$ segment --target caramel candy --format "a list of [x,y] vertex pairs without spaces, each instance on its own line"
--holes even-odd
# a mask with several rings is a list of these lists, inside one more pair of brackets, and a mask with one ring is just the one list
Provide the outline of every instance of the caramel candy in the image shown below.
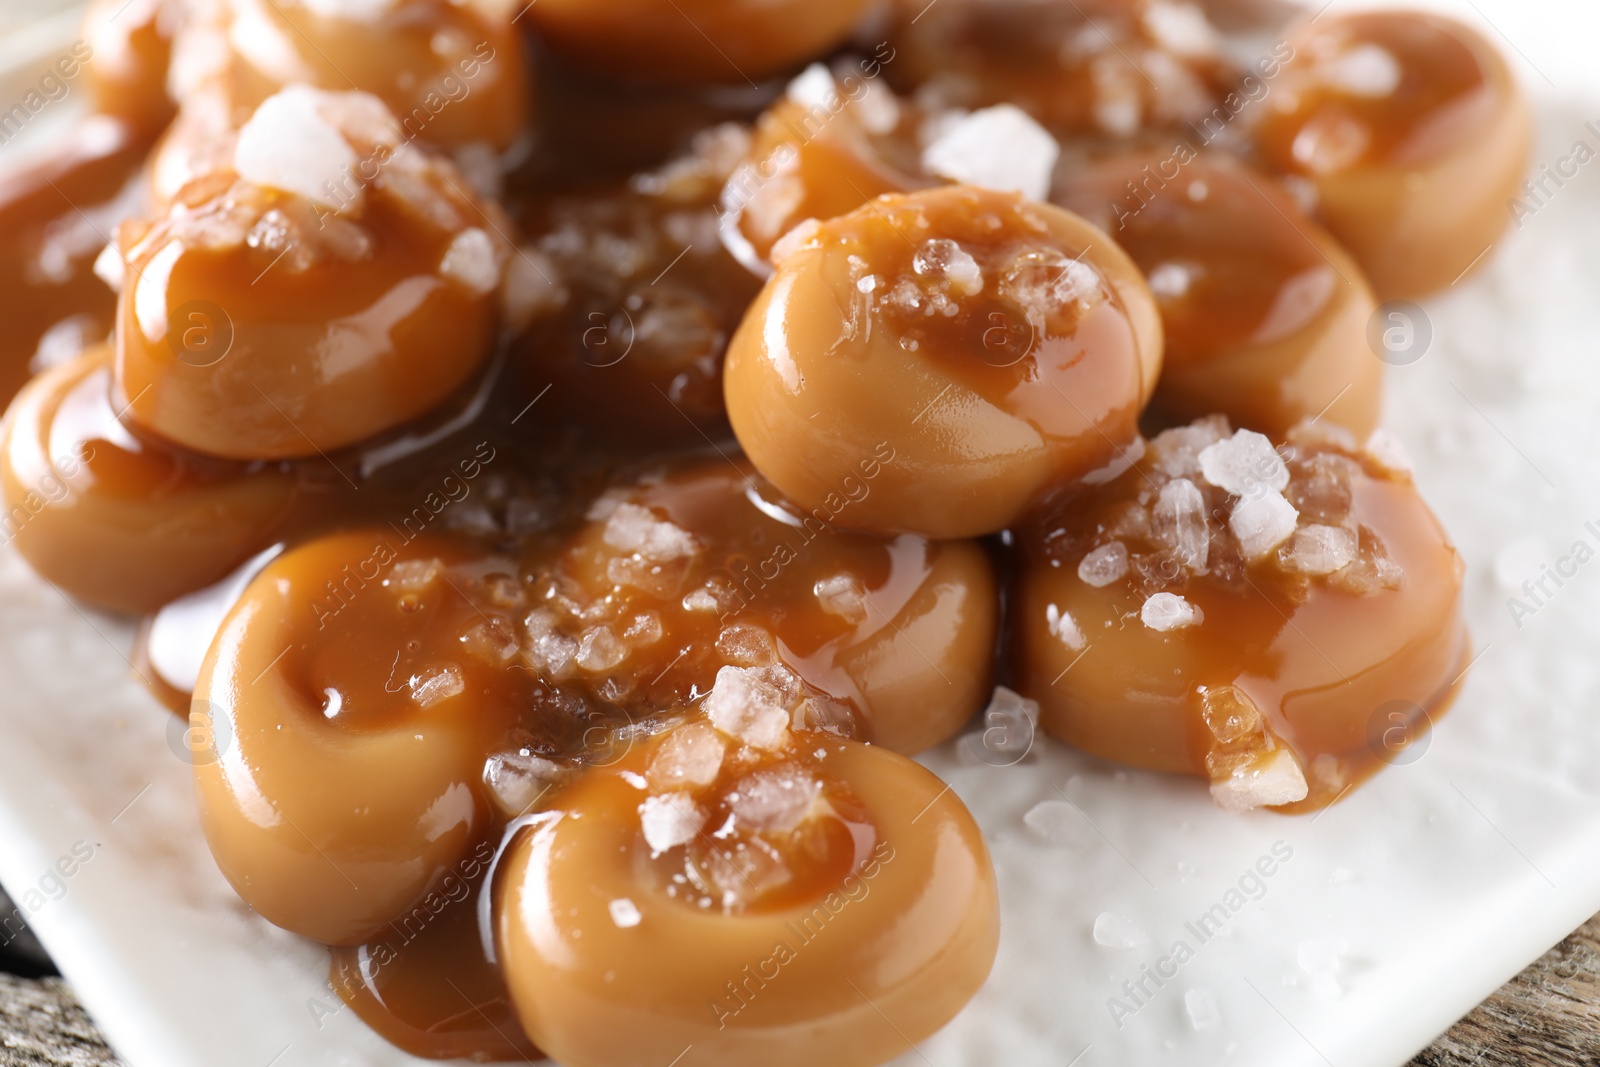
[[883,464],[869,496],[837,520],[854,528],[949,538],[987,534],[1011,525],[1049,493],[1121,463],[1161,367],[1161,327],[1156,305],[1136,267],[1108,237],[1071,213],[1007,193],[958,186],[878,199],[845,216],[798,229],[775,250],[776,269],[731,343],[724,381],[730,419],[743,448],[763,474],[805,509],[829,506],[869,461]]
[[666,85],[721,84],[747,85],[823,54],[842,42],[868,9],[867,0],[620,0],[599,6],[586,0],[542,0],[527,10],[527,17],[553,51],[575,62],[626,81]]
[[[692,1044],[696,1062],[713,1065],[828,1063],[856,1067],[880,1064],[944,1025],[977,990],[991,967],[998,941],[998,902],[992,869],[980,831],[956,796],[919,765],[883,749],[826,737],[795,735],[791,752],[753,757],[746,749],[691,762],[665,753],[675,733],[570,786],[516,838],[500,863],[495,940],[513,1000],[531,1037],[556,1060],[584,1067],[668,1063]],[[658,775],[692,768],[694,781],[666,784]]]
[[1164,151],[1123,154],[1073,173],[1053,199],[1105,229],[1144,272],[1161,312],[1166,342],[1162,373],[1153,402],[1160,413],[1179,422],[1219,412],[1236,424],[1279,438],[1300,421],[1319,416],[1365,437],[1375,428],[1379,412],[1382,366],[1367,343],[1368,322],[1377,307],[1363,272],[1343,249],[1268,177],[1216,155],[1193,156]]
[[1232,70],[1206,17],[1193,5],[1147,0],[938,0],[894,0],[890,41],[896,57],[884,66],[895,87],[937,106],[970,109],[1004,103],[1016,104],[1051,129],[1066,134],[1129,138],[1154,128],[1175,127],[1200,119],[1231,86]]
[[1040,701],[1044,730],[1099,757],[1144,768],[1207,777],[1217,802],[1236,811],[1258,806],[1325,805],[1395,754],[1371,732],[1396,705],[1414,709],[1407,719],[1419,732],[1446,707],[1467,650],[1461,609],[1462,561],[1383,437],[1364,451],[1345,430],[1313,426],[1293,431],[1282,454],[1264,437],[1214,417],[1156,436],[1139,465],[1099,491],[1070,501],[1024,534],[1014,619],[1019,690]]
[[[534,607],[527,617],[533,668],[556,683],[584,685],[599,698],[643,718],[687,707],[705,693],[703,707],[756,715],[750,729],[780,729],[788,721],[855,737],[910,755],[946,740],[965,725],[987,696],[999,606],[995,577],[982,548],[963,542],[932,543],[910,534],[891,540],[839,532],[829,521],[847,515],[799,511],[746,466],[715,457],[606,493],[590,509],[591,518],[552,567],[533,578]],[[875,479],[863,473],[856,499],[870,499]]]
[[535,682],[526,671],[508,670],[496,651],[516,644],[509,619],[494,622],[491,588],[516,573],[517,565],[432,534],[405,541],[387,526],[330,535],[277,558],[253,581],[229,613],[202,666],[190,719],[193,730],[213,739],[212,751],[194,759],[202,826],[219,867],[247,904],[269,921],[327,944],[367,941],[403,915],[467,860],[498,819],[483,781],[486,754],[512,747],[517,719],[531,704]]
[[509,253],[494,215],[468,193],[456,168],[409,145],[392,115],[370,95],[294,88],[268,100],[240,133],[231,167],[190,182],[164,216],[151,224],[124,224],[117,245],[128,271],[118,310],[117,379],[132,421],[187,448],[230,459],[282,459],[326,453],[404,423],[443,403],[484,364],[494,339],[502,271]]
[[173,599],[220,579],[269,542],[287,514],[297,491],[293,475],[272,467],[249,466],[192,455],[141,439],[120,423],[112,406],[112,352],[101,345],[33,380],[11,405],[0,441],[0,486],[4,499],[3,533],[37,573],[72,597],[115,612],[151,612]]
[[1476,30],[1443,16],[1411,12],[1365,12],[1317,18],[1290,38],[1295,54],[1283,69],[1253,131],[1255,147],[1268,167],[1304,180],[1314,191],[1318,216],[1364,268],[1381,300],[1418,296],[1447,286],[1482,259],[1510,221],[1506,209],[1524,175],[1530,150],[1531,118],[1522,93],[1501,54]]

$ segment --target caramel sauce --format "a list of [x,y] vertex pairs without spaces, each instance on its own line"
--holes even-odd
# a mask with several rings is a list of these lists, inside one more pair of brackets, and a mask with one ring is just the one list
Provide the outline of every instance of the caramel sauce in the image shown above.
[[523,1031],[497,967],[485,952],[486,935],[480,920],[487,912],[485,873],[494,850],[486,843],[469,859],[461,875],[453,875],[402,919],[392,923],[382,936],[362,945],[332,949],[330,980],[333,989],[364,1021],[387,1040],[410,1053],[428,1059],[469,1059],[475,1062],[536,1061],[543,1056]]

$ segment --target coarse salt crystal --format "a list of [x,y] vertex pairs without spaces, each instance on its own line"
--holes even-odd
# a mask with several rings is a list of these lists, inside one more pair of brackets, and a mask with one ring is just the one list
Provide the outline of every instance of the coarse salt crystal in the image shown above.
[[1080,651],[1086,647],[1087,641],[1081,629],[1070,614],[1052,603],[1046,607],[1046,619],[1049,632],[1073,651]]
[[956,182],[997,190],[1018,192],[1029,199],[1044,200],[1049,194],[1053,172],[1061,147],[1049,133],[1022,110],[1008,103],[973,112],[946,124],[935,139],[921,153],[925,170]]
[[1170,262],[1161,264],[1151,271],[1147,280],[1151,292],[1160,300],[1173,300],[1183,297],[1189,290],[1193,281],[1194,273],[1184,264]]
[[445,666],[428,671],[413,677],[411,684],[411,697],[422,708],[430,708],[444,700],[462,693],[465,688],[465,682],[459,670],[453,666]]
[[974,295],[982,291],[984,284],[982,271],[974,257],[954,241],[946,238],[937,238],[926,241],[913,257],[913,268],[918,275],[938,275],[946,279],[954,291],[961,295]]
[[756,772],[741,779],[727,799],[737,824],[752,830],[772,832],[789,832],[802,822],[821,793],[821,783],[809,774],[795,767],[782,766]]
[[725,745],[714,729],[702,723],[691,723],[669,733],[652,757],[648,770],[650,783],[661,789],[702,788],[711,785],[719,775],[725,752]]
[[1080,811],[1064,800],[1047,800],[1034,805],[1023,817],[1024,824],[1034,833],[1044,840],[1053,843],[1081,845],[1090,843],[1095,836],[1094,831]]
[[296,84],[265,100],[239,131],[234,157],[234,168],[242,178],[257,185],[299,195],[312,203],[335,211],[348,207],[358,212],[365,199],[361,182],[345,182],[360,160],[338,127],[323,116],[321,106],[332,94]]
[[1146,599],[1141,609],[1141,620],[1147,628],[1160,632],[1166,632],[1203,623],[1204,615],[1200,608],[1179,595],[1167,592],[1158,592]]
[[1093,550],[1084,556],[1077,569],[1078,577],[1087,584],[1097,588],[1103,588],[1125,577],[1128,571],[1129,559],[1126,546],[1121,541],[1112,541]]
[[456,235],[449,246],[440,264],[439,272],[441,276],[455,282],[475,295],[484,295],[494,290],[500,283],[501,273],[493,241],[483,229],[469,228]]
[[1210,791],[1215,802],[1227,812],[1241,813],[1265,806],[1276,806],[1304,800],[1310,790],[1303,772],[1295,758],[1285,749],[1276,749],[1259,759],[1239,768],[1228,778],[1211,784]]
[[650,796],[638,806],[641,828],[647,844],[656,855],[694,840],[706,822],[707,815],[687,792],[671,792],[666,794]]
[[839,574],[818,580],[813,587],[814,594],[823,610],[853,624],[858,624],[866,619],[867,613],[866,593],[861,584],[853,575]]
[[596,626],[585,631],[580,638],[577,654],[577,663],[583,669],[592,672],[606,671],[620,664],[628,656],[628,650],[611,629],[604,626]]
[[608,910],[613,922],[617,927],[625,929],[638,926],[643,918],[634,902],[627,898],[618,898],[609,902]]
[[1093,926],[1093,937],[1096,943],[1106,947],[1127,949],[1140,947],[1149,944],[1149,936],[1141,926],[1128,917],[1113,912],[1102,912],[1095,918]]
[[649,560],[665,562],[693,556],[697,550],[697,543],[691,534],[670,522],[659,519],[647,507],[625,502],[618,504],[608,519],[603,535],[604,542],[613,548],[636,553]]
[[1207,482],[1237,496],[1248,496],[1267,488],[1280,493],[1288,486],[1289,474],[1286,465],[1267,437],[1257,432],[1240,429],[1231,437],[1208,446],[1199,453],[1200,472]]
[[1161,47],[1176,55],[1196,57],[1214,53],[1217,48],[1217,39],[1215,31],[1200,8],[1191,3],[1175,3],[1168,0],[1155,0],[1145,9],[1142,20],[1145,28]]
[[491,755],[484,764],[483,779],[497,806],[504,815],[514,818],[527,814],[540,797],[567,773],[560,765],[522,750]]
[[785,667],[746,667],[724,666],[719,670],[713,686],[704,699],[703,707],[712,724],[719,730],[759,749],[776,750],[786,746],[791,718],[789,710],[798,694],[798,682]]
[[785,94],[790,101],[803,108],[814,109],[837,110],[839,103],[838,87],[833,75],[825,66],[814,62],[788,84]]
[[1297,529],[1286,547],[1283,557],[1285,564],[1295,570],[1312,575],[1325,575],[1334,573],[1353,561],[1357,551],[1357,538],[1355,533],[1344,528],[1320,524],[1309,524]]
[[1204,498],[1198,487],[1186,478],[1178,478],[1162,486],[1152,516],[1155,535],[1190,572],[1203,575],[1207,572],[1210,546],[1210,533],[1206,519]]
[[1258,559],[1266,555],[1294,533],[1298,519],[1298,512],[1278,491],[1264,490],[1242,498],[1235,503],[1229,519],[1229,527],[1239,542],[1241,550],[1247,559]]

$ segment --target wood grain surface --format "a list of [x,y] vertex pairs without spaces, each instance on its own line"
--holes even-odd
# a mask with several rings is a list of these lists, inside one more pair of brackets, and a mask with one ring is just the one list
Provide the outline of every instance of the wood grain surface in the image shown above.
[[[1418,1057],[1409,1067],[1600,1067],[1600,916],[1596,916],[1457,1024]],[[0,1067],[82,1067],[119,1064],[72,995],[71,988],[58,978],[26,979],[0,973]]]

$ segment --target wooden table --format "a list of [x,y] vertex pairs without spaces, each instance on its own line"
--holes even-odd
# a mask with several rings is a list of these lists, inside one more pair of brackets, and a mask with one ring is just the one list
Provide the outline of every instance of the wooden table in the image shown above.
[[[1458,1023],[1413,1061],[1410,1067],[1597,1067],[1600,1063],[1600,916],[1594,918]],[[61,979],[23,979],[0,973],[0,1067],[84,1067],[119,1064]]]

